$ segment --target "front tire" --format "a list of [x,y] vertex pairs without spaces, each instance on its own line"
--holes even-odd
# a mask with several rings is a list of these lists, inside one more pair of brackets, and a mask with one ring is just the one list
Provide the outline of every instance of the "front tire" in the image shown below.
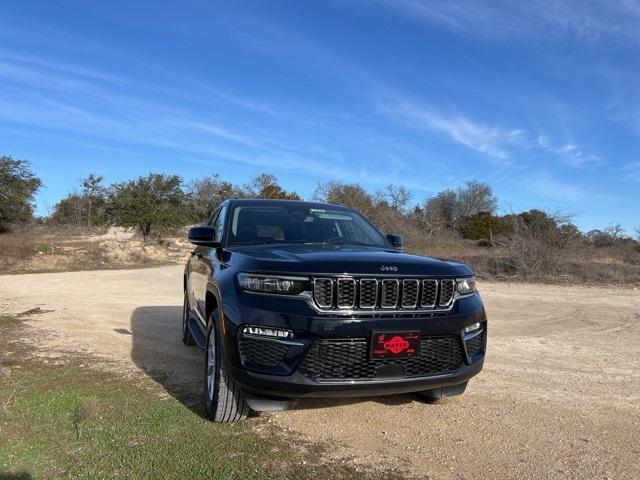
[[245,399],[244,393],[227,371],[222,346],[219,323],[219,315],[215,310],[209,323],[205,352],[204,379],[204,394],[207,417],[213,422],[233,422],[245,419],[251,410]]

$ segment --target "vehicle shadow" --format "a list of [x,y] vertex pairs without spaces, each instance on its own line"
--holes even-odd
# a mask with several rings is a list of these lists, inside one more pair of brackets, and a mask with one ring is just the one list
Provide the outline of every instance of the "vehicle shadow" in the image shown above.
[[[136,308],[131,316],[132,358],[135,364],[152,379],[163,387],[167,393],[197,414],[204,417],[205,413],[202,401],[203,378],[202,373],[204,354],[198,347],[188,347],[181,342],[181,322],[182,306],[146,306]],[[304,399],[299,402],[295,409],[314,409],[353,404],[371,401],[390,406],[406,404],[416,401],[414,395],[395,395],[393,396],[365,397],[327,399]]]
[[163,387],[167,393],[197,414],[204,417],[205,413],[202,400],[203,377],[202,379],[203,352],[197,347],[188,347],[181,342],[181,324],[182,306],[145,306],[136,308],[131,316],[132,356],[134,363],[152,379]]

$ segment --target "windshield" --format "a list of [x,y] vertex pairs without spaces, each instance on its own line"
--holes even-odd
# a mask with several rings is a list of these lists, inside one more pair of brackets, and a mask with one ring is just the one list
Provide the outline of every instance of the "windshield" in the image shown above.
[[356,212],[328,207],[318,208],[299,204],[297,205],[238,205],[232,210],[229,240],[229,245],[243,245],[277,243],[294,243],[351,244],[382,247],[386,247],[385,239],[381,233],[360,215]]

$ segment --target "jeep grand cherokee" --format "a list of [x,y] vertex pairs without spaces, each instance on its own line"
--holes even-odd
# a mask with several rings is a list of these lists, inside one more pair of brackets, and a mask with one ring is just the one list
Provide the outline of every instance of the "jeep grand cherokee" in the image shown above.
[[187,345],[198,345],[205,350],[204,375],[204,399],[209,419],[222,422],[241,420],[251,411],[285,410],[302,397],[337,397],[394,394],[413,392],[429,400],[463,393],[469,379],[482,369],[486,344],[487,321],[472,271],[460,262],[402,253],[402,237],[382,234],[366,219],[351,208],[329,204],[276,200],[227,200],[213,214],[208,225],[191,228],[188,239],[196,246],[185,268],[182,338]]

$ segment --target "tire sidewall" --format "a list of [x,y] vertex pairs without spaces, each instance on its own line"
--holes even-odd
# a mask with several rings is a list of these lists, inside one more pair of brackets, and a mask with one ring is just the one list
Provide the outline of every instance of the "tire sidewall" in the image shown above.
[[[221,339],[217,320],[218,316],[216,310],[213,311],[207,329],[207,339],[205,344],[204,367],[204,395],[206,412],[209,419],[214,420],[217,408],[220,384],[221,364]],[[212,332],[214,333],[213,338],[215,345],[214,386],[213,395],[210,396],[207,382],[208,372],[209,348],[209,344],[212,339]]]

